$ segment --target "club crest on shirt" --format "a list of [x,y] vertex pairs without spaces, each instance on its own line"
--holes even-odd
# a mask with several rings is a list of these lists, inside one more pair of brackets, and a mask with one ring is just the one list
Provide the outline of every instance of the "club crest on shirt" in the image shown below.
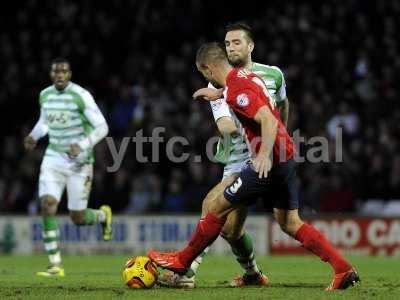
[[249,104],[249,100],[247,95],[243,93],[241,94],[239,94],[236,98],[237,103],[240,107],[244,107],[248,105]]

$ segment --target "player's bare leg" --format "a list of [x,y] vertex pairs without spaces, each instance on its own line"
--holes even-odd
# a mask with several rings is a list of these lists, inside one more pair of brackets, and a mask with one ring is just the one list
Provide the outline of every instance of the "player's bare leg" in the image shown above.
[[107,241],[112,239],[112,234],[111,228],[112,218],[112,212],[110,207],[106,205],[102,205],[99,209],[93,209],[89,208],[82,210],[76,211],[78,210],[70,210],[70,215],[72,222],[76,225],[92,225],[98,223],[102,224],[103,234],[103,239]]
[[290,210],[286,210],[274,208],[274,217],[275,219],[278,223],[280,227],[284,232],[293,237],[295,237],[295,236],[297,232],[301,227],[304,223],[300,218],[298,214],[298,210],[296,209]]
[[84,170],[69,177],[67,183],[67,189],[69,205],[68,206],[72,222],[76,225],[88,225],[101,224],[103,233],[103,240],[108,241],[112,239],[112,213],[111,208],[107,205],[103,205],[98,209],[87,208],[86,205],[82,205],[79,203],[87,203],[88,201],[92,184],[92,167]]
[[[268,279],[262,274],[257,265],[254,254],[254,248],[251,236],[245,231],[244,226],[248,210],[246,206],[240,206],[228,214],[227,219],[221,231],[221,236],[230,244],[232,251],[236,257],[236,259],[244,270],[244,275],[236,277],[231,283],[231,285],[236,287],[246,285],[265,285],[268,283]],[[212,194],[204,200],[203,205],[203,218],[209,210],[211,205],[223,192],[226,187],[233,183],[237,176],[229,176],[223,180],[215,191],[214,189]],[[193,267],[193,262],[191,268]]]
[[40,198],[41,204],[41,210],[43,221],[43,236],[44,246],[48,254],[50,264],[48,268],[44,271],[35,273],[39,276],[50,277],[64,277],[65,275],[64,269],[62,268],[62,264],[60,251],[59,246],[59,229],[57,221],[55,217],[57,211],[58,203],[54,197],[50,195],[45,195]]
[[[167,271],[161,274],[158,279],[158,283],[163,286],[173,287],[180,288],[195,288],[195,276],[204,256],[208,253],[209,247],[207,247],[192,263],[188,271],[184,274],[177,274],[171,271]],[[226,180],[219,183],[210,190],[206,196],[202,204],[202,218],[206,215],[209,208],[210,203],[216,199],[217,195],[221,194],[226,186],[233,182],[234,178],[227,177]]]
[[158,266],[182,275],[186,273],[190,267],[191,263],[210,245],[213,243],[220,233],[226,221],[227,215],[238,207],[230,202],[221,194],[216,200],[211,203],[210,208],[210,212],[207,213],[205,217],[200,219],[192,236],[187,246],[180,251],[174,252],[161,252],[154,250],[150,250],[148,253],[149,258],[153,260]]
[[[57,220],[55,216],[57,211],[58,203],[57,199],[53,196],[49,195],[45,195],[41,197],[41,209],[43,220],[43,239],[45,248],[48,254],[50,265],[46,271],[37,272],[37,276],[54,277],[65,277],[65,272],[63,268],[59,246],[60,234]],[[111,239],[111,222],[112,218],[111,209],[107,206],[103,206],[98,210],[91,209],[79,210],[71,210],[70,213],[71,219],[75,225],[89,225],[97,223],[101,223],[103,225],[103,237],[106,232]],[[110,228],[108,231],[104,230],[104,229]]]
[[239,287],[251,285],[265,286],[268,285],[268,279],[260,270],[256,262],[253,243],[251,236],[244,230],[244,224],[247,217],[247,207],[241,206],[229,213],[220,235],[230,244],[232,251],[245,274],[236,276],[231,283],[231,287]]
[[345,289],[360,281],[357,271],[341,255],[322,234],[322,233],[312,226],[303,222],[299,217],[297,209],[290,210],[274,209],[274,216],[283,231],[297,240],[302,243],[302,246],[316,255],[320,257],[322,261],[328,262],[332,267],[335,274],[333,280],[326,290]]
[[[246,285],[268,285],[268,279],[259,269],[255,260],[253,243],[250,235],[244,229],[244,225],[247,215],[247,207],[241,206],[228,214],[225,224],[221,232],[221,236],[231,245],[232,251],[244,271],[244,276],[238,276],[231,282],[231,286],[238,287]],[[208,253],[209,247],[207,247],[192,263],[188,271],[183,275],[175,274],[172,272],[164,272],[159,278],[159,283],[165,286],[174,287],[193,288],[195,285],[195,276],[204,256]],[[202,218],[206,215],[209,210],[210,205],[217,197],[223,193],[224,189],[232,183],[238,177],[233,175],[223,179],[221,183],[217,184],[207,195],[203,202],[202,209]]]

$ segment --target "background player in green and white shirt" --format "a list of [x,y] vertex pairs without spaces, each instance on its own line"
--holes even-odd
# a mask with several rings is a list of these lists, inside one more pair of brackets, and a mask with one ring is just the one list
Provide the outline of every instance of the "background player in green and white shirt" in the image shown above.
[[[214,119],[220,132],[225,138],[220,140],[217,148],[216,159],[225,165],[222,181],[210,191],[203,203],[202,215],[206,215],[209,205],[216,197],[220,193],[235,180],[241,170],[251,158],[242,126],[225,101],[222,89],[217,89],[210,83],[206,89],[201,89],[194,94],[195,98],[202,97],[208,100],[217,99],[210,102]],[[286,94],[284,75],[279,68],[252,62],[251,54],[254,48],[254,44],[250,29],[246,24],[236,23],[227,27],[225,41],[225,45],[230,63],[236,67],[244,67],[254,72],[264,80],[272,99],[279,110],[283,123],[287,124],[289,109],[289,104]],[[230,285],[237,287],[248,285],[268,285],[268,278],[261,273],[255,260],[254,249],[251,236],[244,229],[244,222],[247,215],[247,208],[242,207],[230,213],[222,231],[222,236],[228,241],[237,260],[245,271],[244,275],[236,277]],[[168,286],[177,287],[194,287],[195,274],[207,250],[193,262],[189,271],[183,276],[167,272],[160,276],[161,283]]]
[[40,109],[40,118],[29,135],[23,140],[26,150],[34,149],[38,140],[46,135],[49,135],[49,143],[41,164],[39,182],[39,195],[43,220],[43,234],[44,246],[48,254],[50,265],[45,271],[36,273],[40,276],[54,276],[63,277],[65,273],[62,264],[59,245],[59,227],[55,217],[58,205],[66,187],[68,198],[68,207],[72,221],[77,225],[90,225],[101,223],[103,231],[103,240],[110,240],[112,236],[111,224],[112,220],[112,213],[110,207],[106,205],[101,206],[99,210],[87,208],[93,175],[93,164],[94,160],[93,147],[108,134],[108,125],[92,96],[87,90],[70,81],[72,73],[69,62],[61,58],[53,61],[51,65],[50,75],[53,85],[41,91],[39,99]]

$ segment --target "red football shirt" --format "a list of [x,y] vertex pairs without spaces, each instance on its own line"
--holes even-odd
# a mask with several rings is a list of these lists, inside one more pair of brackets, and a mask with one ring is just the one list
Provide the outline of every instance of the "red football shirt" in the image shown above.
[[233,110],[244,128],[253,153],[258,153],[261,143],[261,126],[254,119],[255,115],[261,107],[266,105],[271,111],[274,116],[278,121],[276,138],[273,147],[273,163],[284,162],[293,157],[294,153],[294,147],[293,142],[280,118],[279,113],[272,103],[266,87],[262,79],[255,74],[244,69],[233,69],[228,75],[226,81],[227,88],[226,93],[226,100],[228,104]]

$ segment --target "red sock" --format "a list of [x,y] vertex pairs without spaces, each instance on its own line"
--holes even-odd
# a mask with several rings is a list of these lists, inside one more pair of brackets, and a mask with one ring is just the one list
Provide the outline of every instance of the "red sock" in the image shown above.
[[209,245],[218,237],[226,220],[225,218],[221,219],[214,215],[215,214],[208,213],[204,218],[200,220],[190,241],[186,248],[185,248],[179,252],[179,259],[182,264],[189,267],[193,260]]
[[320,257],[322,261],[328,262],[333,268],[336,274],[345,272],[349,270],[351,266],[341,255],[325,237],[322,233],[312,226],[308,224],[304,223],[296,233],[295,239],[301,242],[303,247]]

